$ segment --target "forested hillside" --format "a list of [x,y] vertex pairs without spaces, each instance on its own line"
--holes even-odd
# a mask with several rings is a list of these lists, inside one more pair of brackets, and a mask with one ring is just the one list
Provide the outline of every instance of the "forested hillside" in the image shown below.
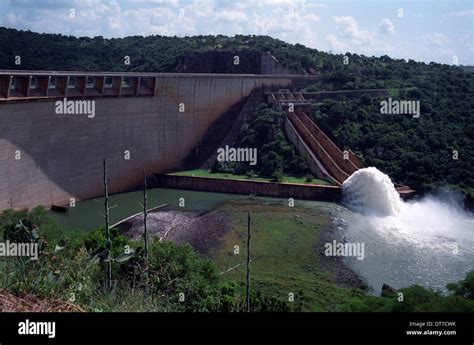
[[[179,61],[186,53],[211,50],[230,51],[269,51],[286,66],[297,69],[307,68],[315,66],[330,68],[332,55],[316,51],[300,45],[291,45],[267,36],[250,36],[238,35],[234,37],[229,37],[221,35],[215,36],[170,37],[164,36],[135,36],[123,38],[105,39],[99,36],[94,38],[84,37],[79,38],[57,34],[40,34],[29,31],[20,31],[12,29],[0,28],[0,69],[7,69],[78,70],[87,71],[129,71],[170,72],[175,71]],[[21,66],[15,65],[15,56],[21,56]],[[124,63],[124,56],[130,56],[130,66]]]
[[[375,166],[387,173],[396,181],[408,184],[416,189],[431,189],[438,186],[454,186],[472,195],[474,191],[474,117],[472,111],[474,107],[474,73],[469,73],[458,67],[435,64],[424,64],[411,61],[407,63],[384,57],[378,59],[373,58],[374,66],[370,68],[353,65],[345,66],[348,70],[324,73],[320,82],[308,88],[313,91],[320,90],[387,88],[393,100],[420,101],[420,117],[416,118],[410,115],[382,115],[380,110],[382,98],[371,98],[368,94],[355,99],[346,99],[342,101],[327,100],[313,106],[312,114],[315,120],[330,137],[341,147],[347,147],[357,152],[366,165]],[[377,66],[381,61],[384,67]]]
[[[216,50],[223,51],[252,51],[269,52],[284,65],[304,73],[315,73],[321,77],[316,84],[308,87],[308,91],[339,90],[377,88],[388,88],[393,99],[420,101],[421,115],[418,119],[407,115],[380,115],[380,99],[373,99],[368,96],[342,101],[326,101],[315,105],[312,114],[318,123],[341,148],[345,146],[357,151],[366,164],[376,166],[397,181],[405,183],[417,189],[434,186],[452,185],[472,194],[474,186],[474,117],[472,113],[474,106],[474,74],[471,68],[393,59],[387,56],[376,58],[347,53],[346,65],[343,56],[321,52],[298,44],[294,45],[266,36],[195,36],[191,37],[137,36],[118,39],[90,38],[79,38],[54,34],[43,34],[0,28],[0,69],[82,70],[91,71],[131,71],[174,72],[180,60],[189,52]],[[15,65],[15,56],[21,56],[21,65]],[[130,56],[130,65],[124,64],[124,56]],[[290,161],[279,165],[289,167]],[[453,159],[456,150],[459,159]]]

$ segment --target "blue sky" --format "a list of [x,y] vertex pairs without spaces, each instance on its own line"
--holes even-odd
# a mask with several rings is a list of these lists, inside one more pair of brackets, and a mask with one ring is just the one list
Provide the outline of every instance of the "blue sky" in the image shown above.
[[[454,55],[460,64],[474,65],[474,1],[369,1],[258,0],[67,0],[0,0],[0,26],[43,32],[80,36],[122,37],[132,35],[172,35],[223,34],[231,36],[238,34],[264,34],[293,43],[298,43],[325,51],[343,53],[347,51],[372,56],[388,55],[395,58],[411,59],[428,62],[433,61],[452,64]],[[73,8],[75,16],[70,16]]]

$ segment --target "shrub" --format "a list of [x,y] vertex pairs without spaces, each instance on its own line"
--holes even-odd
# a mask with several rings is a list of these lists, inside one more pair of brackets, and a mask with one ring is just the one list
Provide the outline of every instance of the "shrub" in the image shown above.
[[454,294],[454,295],[461,296],[469,299],[474,300],[474,270],[469,272],[466,276],[466,278],[462,280],[457,283],[453,283],[447,284],[447,289],[455,293]]

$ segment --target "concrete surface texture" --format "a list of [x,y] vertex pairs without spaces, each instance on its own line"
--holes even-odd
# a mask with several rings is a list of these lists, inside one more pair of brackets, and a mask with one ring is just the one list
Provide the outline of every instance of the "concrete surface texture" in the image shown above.
[[[97,97],[82,95],[81,99],[95,101],[95,117],[91,118],[82,114],[57,114],[55,102],[63,99],[59,94],[56,98],[42,99],[25,97],[9,101],[4,99],[0,104],[0,209],[32,207],[38,205],[68,205],[72,197],[77,201],[103,195],[102,174],[102,160],[106,158],[109,180],[109,189],[111,193],[126,191],[141,185],[143,170],[150,174],[165,172],[178,167],[181,161],[197,144],[214,121],[231,106],[251,93],[254,88],[264,86],[277,88],[291,86],[292,80],[290,76],[216,75],[174,74],[170,75],[155,75],[154,94],[150,96],[131,95],[127,97]],[[184,112],[179,111],[180,103],[184,104]]]

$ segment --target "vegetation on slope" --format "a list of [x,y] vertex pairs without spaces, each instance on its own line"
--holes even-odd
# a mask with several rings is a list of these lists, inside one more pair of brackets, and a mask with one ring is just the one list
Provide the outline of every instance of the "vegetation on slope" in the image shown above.
[[[430,189],[437,186],[452,186],[474,195],[474,173],[472,169],[474,162],[474,139],[473,135],[474,125],[469,108],[474,105],[472,100],[459,93],[452,93],[448,99],[433,98],[423,90],[415,89],[411,90],[400,90],[400,95],[392,100],[420,100],[421,114],[419,118],[414,118],[410,115],[380,115],[380,102],[385,100],[364,95],[358,98],[341,101],[328,100],[314,106],[312,114],[319,126],[341,147],[348,147],[357,153],[367,166],[375,166],[389,175],[393,180],[409,185],[415,189]],[[454,159],[455,150],[458,152],[458,159]]]
[[250,123],[246,124],[241,128],[241,133],[235,147],[244,148],[256,148],[258,153],[257,160],[257,164],[253,166],[246,162],[224,162],[216,161],[212,169],[213,172],[229,173],[233,173],[237,175],[257,175],[262,177],[271,178],[276,181],[282,181],[285,175],[297,177],[301,177],[306,176],[308,181],[314,177],[310,172],[307,164],[304,158],[297,153],[294,147],[285,136],[283,126],[285,117],[284,113],[278,112],[270,108],[262,103],[256,111],[255,117]]
[[[472,110],[474,106],[474,73],[469,73],[463,68],[433,63],[428,64],[392,59],[386,56],[379,58],[371,58],[372,65],[354,55],[346,54],[351,57],[349,65],[342,65],[339,70],[323,74],[321,80],[307,89],[311,91],[386,88],[393,100],[420,101],[420,118],[414,118],[410,115],[380,115],[380,102],[387,99],[373,98],[366,94],[356,99],[346,99],[342,101],[327,100],[313,107],[313,117],[326,133],[341,147],[345,146],[357,151],[367,165],[373,165],[387,173],[395,180],[405,183],[417,189],[428,189],[435,186],[454,186],[474,196],[474,173],[471,168],[474,164],[474,138],[473,134],[474,126]],[[458,159],[453,159],[454,151],[458,151]]]
[[[69,301],[86,311],[169,311],[210,312],[245,311],[245,296],[236,292],[233,285],[221,282],[218,267],[210,260],[201,256],[188,245],[178,246],[170,242],[152,241],[149,252],[149,261],[145,262],[143,256],[143,241],[136,241],[121,235],[113,228],[111,232],[112,252],[108,252],[109,245],[106,240],[104,228],[100,228],[86,235],[69,233],[61,233],[61,228],[51,221],[43,208],[38,207],[29,212],[17,212],[7,209],[0,217],[0,230],[3,240],[17,243],[30,242],[27,237],[32,236],[31,241],[40,241],[44,244],[37,260],[32,260],[28,257],[6,257],[0,263],[0,291],[4,294],[12,293],[18,296],[33,296],[45,300]],[[293,306],[261,293],[252,293],[251,298],[253,311],[294,311]],[[113,274],[112,288],[105,286],[105,265],[112,260]],[[44,234],[52,235],[48,240]]]
[[[174,71],[178,63],[187,53],[214,50],[239,52],[243,51],[270,52],[286,66],[291,68],[298,69],[308,68],[314,65],[326,68],[331,58],[330,54],[315,51],[298,44],[294,45],[267,36],[243,35],[237,35],[233,37],[202,35],[189,37],[147,36],[133,36],[122,38],[105,39],[100,36],[92,38],[84,37],[65,36],[60,34],[40,34],[29,31],[21,31],[13,29],[0,28],[0,69],[65,70],[100,71],[127,71],[170,72]],[[21,56],[23,63],[19,66],[15,65],[15,56]],[[130,56],[130,65],[124,64],[124,56]]]

